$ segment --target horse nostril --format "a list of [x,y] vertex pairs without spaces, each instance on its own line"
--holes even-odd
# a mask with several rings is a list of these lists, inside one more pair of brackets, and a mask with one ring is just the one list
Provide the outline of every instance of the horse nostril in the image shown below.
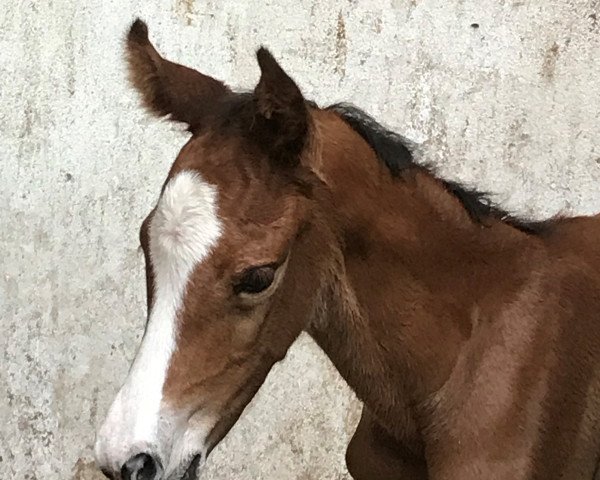
[[109,480],[114,480],[114,478],[111,472],[110,472],[106,469],[102,468],[101,471],[105,477]]
[[144,453],[140,453],[130,458],[121,468],[121,475],[123,480],[157,480],[159,476],[160,463],[155,458],[148,454]]

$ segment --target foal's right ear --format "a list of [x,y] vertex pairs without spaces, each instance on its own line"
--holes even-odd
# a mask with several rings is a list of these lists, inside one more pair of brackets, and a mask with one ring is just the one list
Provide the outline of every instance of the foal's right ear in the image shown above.
[[138,18],[130,28],[127,38],[127,58],[129,66],[130,77],[134,86],[141,94],[144,105],[153,113],[159,116],[170,115],[172,119],[186,123],[191,132],[197,131],[202,125],[205,117],[219,99],[231,91],[221,82],[211,77],[204,75],[197,71],[169,61],[161,57],[149,40],[147,25]]

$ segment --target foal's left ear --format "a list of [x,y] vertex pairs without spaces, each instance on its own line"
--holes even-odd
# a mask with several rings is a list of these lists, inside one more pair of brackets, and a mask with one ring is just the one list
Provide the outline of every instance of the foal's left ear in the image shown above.
[[222,82],[187,67],[168,61],[160,55],[149,40],[147,25],[138,18],[130,28],[127,38],[127,55],[131,80],[134,86],[140,93],[146,107],[153,113],[159,116],[170,115],[173,120],[184,122],[188,125],[190,131],[195,131],[200,128],[206,116],[223,96],[231,92]]
[[261,133],[268,148],[275,159],[287,163],[297,164],[306,139],[308,128],[308,113],[305,100],[299,88],[280,66],[268,50],[261,47],[257,52],[257,58],[261,73],[260,80],[254,91],[254,95],[261,128]]

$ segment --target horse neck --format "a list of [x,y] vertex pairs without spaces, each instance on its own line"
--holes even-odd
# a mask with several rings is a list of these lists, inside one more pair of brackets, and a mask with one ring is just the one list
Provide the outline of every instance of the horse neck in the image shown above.
[[532,248],[529,237],[500,222],[486,228],[474,224],[460,203],[446,191],[440,182],[424,171],[416,170],[403,179],[393,179],[366,144],[348,139],[321,146],[322,160],[315,168],[327,191],[322,206],[340,241],[336,248],[340,257],[334,261],[334,273],[321,294],[324,315],[310,326],[309,331],[359,397],[392,431],[406,432],[417,428],[417,413],[413,407],[425,402],[448,378],[461,348],[482,311],[493,307],[487,297],[493,288],[493,302],[510,295],[526,276],[523,259]]

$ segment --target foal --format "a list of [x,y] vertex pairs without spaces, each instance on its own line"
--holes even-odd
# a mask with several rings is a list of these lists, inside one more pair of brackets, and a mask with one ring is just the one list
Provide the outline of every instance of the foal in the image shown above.
[[600,307],[600,223],[596,217],[564,219],[538,224],[521,222],[490,206],[476,193],[435,177],[427,168],[415,164],[401,138],[385,130],[356,108],[340,105],[322,109],[304,99],[298,87],[264,48],[256,53],[262,76],[252,93],[234,93],[220,81],[163,59],[149,42],[146,25],[138,19],[128,34],[128,56],[132,81],[150,112],[187,124],[192,135],[171,167],[156,206],[143,222],[140,235],[146,262],[149,321],[138,354],[97,438],[96,459],[108,477],[143,480],[193,478],[214,446],[225,436],[269,373],[303,329],[313,337],[364,403],[362,418],[346,454],[349,471],[356,480],[593,479],[600,448],[600,323],[597,318]]

